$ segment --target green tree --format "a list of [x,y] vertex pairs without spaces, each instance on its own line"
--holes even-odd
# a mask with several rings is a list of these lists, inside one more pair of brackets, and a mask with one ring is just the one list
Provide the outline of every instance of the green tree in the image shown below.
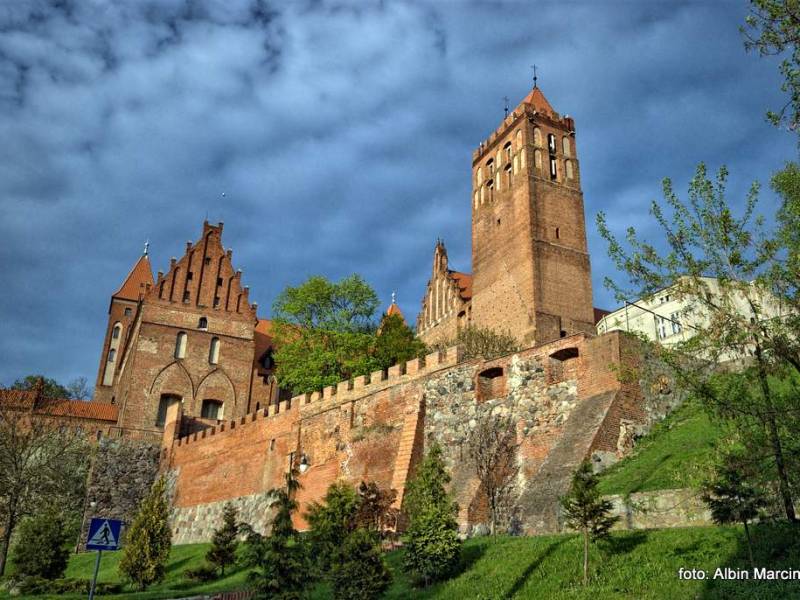
[[427,351],[426,345],[420,340],[416,338],[414,333],[400,315],[394,314],[384,316],[377,334],[374,346],[374,356],[379,368],[386,369],[394,365],[398,364],[424,356]]
[[[755,216],[759,185],[754,184],[746,199],[741,216],[737,216],[725,196],[727,169],[721,168],[714,183],[707,177],[705,165],[700,164],[689,186],[688,200],[683,201],[675,194],[670,179],[664,179],[665,206],[653,201],[650,211],[661,229],[664,249],[660,247],[658,236],[650,234],[647,241],[640,239],[633,228],[628,229],[625,246],[610,232],[603,213],[597,214],[598,229],[609,245],[609,253],[619,270],[629,277],[632,288],[625,289],[607,278],[605,283],[616,292],[618,300],[651,296],[663,288],[673,286],[674,295],[689,305],[687,317],[700,324],[687,329],[689,339],[670,347],[657,346],[658,356],[672,369],[679,382],[708,403],[718,414],[725,415],[742,425],[743,433],[752,432],[751,421],[756,420],[766,433],[781,499],[787,519],[796,520],[789,477],[790,468],[785,450],[786,440],[780,422],[791,414],[783,412],[769,384],[770,376],[784,372],[787,367],[800,374],[797,330],[793,328],[794,321],[781,312],[779,299],[797,287],[797,282],[787,281],[787,270],[781,265],[786,249],[779,236],[768,235],[762,219]],[[712,384],[722,362],[749,365],[745,373],[752,385],[748,392],[732,395],[720,392],[725,387]]]
[[356,519],[358,526],[376,532],[383,537],[388,527],[396,527],[399,511],[393,505],[397,497],[397,493],[395,489],[388,490],[382,489],[374,482],[367,483],[362,481],[357,489],[358,499],[358,508]]
[[314,276],[299,286],[285,288],[273,305],[277,376],[282,386],[297,394],[319,390],[326,386],[396,364],[422,354],[424,347],[399,318],[391,317],[386,319],[378,335],[374,319],[379,300],[373,289],[356,274],[333,283],[321,276]]
[[356,274],[337,282],[331,282],[320,276],[313,276],[299,286],[286,288],[275,301],[273,308],[275,327],[277,376],[282,385],[297,393],[313,391],[354,376],[367,373],[377,368],[377,363],[370,353],[374,340],[375,327],[372,320],[379,301],[373,289]]
[[145,590],[148,586],[163,580],[165,576],[165,566],[171,550],[171,533],[168,521],[169,504],[166,495],[166,482],[162,476],[154,483],[149,494],[143,501],[131,525],[124,534],[122,554],[119,564],[119,570],[122,575],[137,585],[140,591]]
[[388,587],[391,581],[391,576],[383,558],[380,547],[380,539],[377,532],[358,527],[348,534],[338,552],[336,561],[332,563],[330,577],[335,599],[340,600],[371,600],[380,596]]
[[789,99],[780,110],[767,112],[768,119],[775,125],[786,123],[789,128],[796,131],[800,122],[800,0],[750,0],[751,9],[741,30],[745,37],[745,47],[758,53],[762,56],[784,56],[779,69],[784,78],[781,90],[789,94]]
[[357,525],[357,516],[359,508],[359,501],[352,486],[343,481],[330,484],[322,503],[313,502],[309,507],[306,516],[310,529],[309,534],[312,554],[316,559],[320,574],[327,572],[335,561],[346,539],[355,529]]
[[39,374],[32,374],[16,380],[10,387],[10,389],[24,391],[32,391],[41,390],[42,397],[56,399],[67,399],[71,397],[68,389],[53,379],[45,377]]
[[748,524],[766,504],[762,491],[751,483],[756,477],[748,472],[752,467],[752,463],[739,451],[730,451],[722,455],[716,467],[714,477],[704,485],[703,499],[711,511],[713,520],[719,524],[728,524],[741,523],[744,529],[748,546],[749,559],[751,567],[755,568],[751,537]]
[[15,529],[22,519],[46,509],[59,510],[68,518],[74,511],[74,507],[81,505],[85,492],[86,477],[91,451],[84,436],[76,434],[72,428],[61,427],[56,423],[33,417],[25,404],[23,395],[16,397],[14,391],[8,391],[0,405],[0,533],[0,576],[4,573],[10,542]]
[[293,600],[302,597],[308,585],[308,561],[307,550],[293,524],[292,515],[297,511],[298,505],[295,496],[300,487],[296,471],[292,470],[286,474],[284,487],[270,491],[270,508],[276,512],[271,520],[269,536],[262,536],[250,528],[245,545],[245,561],[256,569],[248,575],[248,582],[255,592],[255,597],[261,599]]
[[220,570],[221,577],[225,575],[225,567],[234,563],[236,559],[236,551],[238,544],[237,538],[239,531],[239,527],[237,523],[237,509],[229,502],[223,506],[223,522],[222,526],[214,532],[212,539],[212,545],[206,555],[206,560]]
[[57,511],[45,511],[23,521],[18,530],[17,539],[12,555],[12,562],[16,565],[16,573],[27,576],[38,576],[47,579],[56,579],[62,577],[66,569],[69,555],[68,545],[70,536],[64,515]]
[[432,582],[446,578],[454,572],[459,562],[461,544],[457,534],[457,523],[456,518],[458,507],[444,488],[451,480],[445,466],[440,445],[434,444],[429,450],[407,487],[403,508],[409,522],[404,539],[405,543],[404,568],[416,581],[426,586]]
[[583,563],[583,585],[588,584],[589,572],[589,549],[590,541],[604,538],[609,535],[609,530],[619,518],[610,516],[609,512],[613,506],[611,502],[603,500],[597,487],[598,479],[594,473],[590,462],[585,460],[574,474],[569,492],[561,501],[568,526],[582,533],[584,542]]

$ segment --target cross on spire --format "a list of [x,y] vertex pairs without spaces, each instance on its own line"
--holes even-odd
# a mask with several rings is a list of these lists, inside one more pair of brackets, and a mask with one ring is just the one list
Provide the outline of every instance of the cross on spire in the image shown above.
[[537,86],[537,82],[538,78],[537,75],[537,67],[534,63],[531,67],[533,71],[533,87],[536,88]]
[[391,303],[394,304],[396,303],[396,293],[394,290],[391,295]]
[[508,117],[509,111],[509,98],[506,96],[503,97],[504,103],[504,109],[505,117]]
[[143,256],[148,256],[149,248],[149,239],[146,241],[144,245]]

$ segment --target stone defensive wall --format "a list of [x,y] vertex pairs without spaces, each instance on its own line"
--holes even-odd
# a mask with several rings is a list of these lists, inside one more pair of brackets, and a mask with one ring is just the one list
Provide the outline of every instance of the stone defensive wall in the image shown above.
[[320,500],[332,482],[342,479],[350,482],[371,481],[398,492],[397,505],[401,505],[407,480],[432,441],[442,445],[453,479],[452,490],[460,508],[459,519],[464,533],[487,521],[486,500],[467,457],[466,442],[477,421],[487,414],[512,414],[516,423],[518,473],[513,494],[515,518],[527,534],[561,529],[557,498],[563,494],[578,463],[588,457],[602,467],[628,451],[634,436],[642,433],[658,415],[649,406],[661,406],[664,401],[642,392],[639,382],[621,383],[619,369],[640,359],[636,339],[616,331],[600,336],[578,334],[493,360],[464,360],[462,348],[456,347],[288,400],[232,421],[210,423],[202,430],[180,438],[182,416],[179,403],[169,407],[161,453],[161,471],[169,476],[173,497],[172,528],[176,544],[208,540],[221,521],[222,506],[230,500],[240,510],[240,518],[263,532],[269,517],[268,491],[282,485],[290,462],[305,465],[300,480],[298,528],[306,527],[302,514],[309,503]]

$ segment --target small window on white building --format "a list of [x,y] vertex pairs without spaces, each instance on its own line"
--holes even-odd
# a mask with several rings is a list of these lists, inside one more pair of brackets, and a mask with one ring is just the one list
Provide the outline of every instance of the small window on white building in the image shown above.
[[679,319],[680,315],[678,312],[674,312],[670,316],[672,328],[672,333],[675,334],[681,333],[682,327]]
[[179,332],[176,337],[176,341],[175,350],[174,354],[175,358],[180,359],[185,358],[186,353],[187,341],[187,334],[184,332]]
[[220,339],[214,336],[211,341],[209,353],[209,363],[214,365],[218,363],[219,359]]
[[662,317],[656,317],[657,331],[657,335],[659,340],[664,340],[667,336],[667,320]]

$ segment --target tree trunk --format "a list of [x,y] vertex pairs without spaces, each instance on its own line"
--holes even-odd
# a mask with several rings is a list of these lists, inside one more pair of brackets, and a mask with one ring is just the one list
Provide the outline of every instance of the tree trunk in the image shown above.
[[749,562],[750,560],[751,569],[755,569],[752,546],[752,542],[747,521],[746,518],[743,522],[745,532],[748,546]]
[[584,529],[584,549],[583,572],[583,582],[584,586],[588,584],[589,555],[589,533],[588,529]]
[[[766,407],[766,424],[779,479],[779,489],[787,519],[791,522],[797,522],[784,459],[782,445],[780,439],[768,382],[766,374],[760,363],[758,374]],[[761,352],[758,347],[755,352],[761,364]]]
[[0,548],[0,578],[4,575],[10,543],[16,518],[15,520],[14,510],[9,510],[5,525],[5,530],[3,533],[2,545]]

